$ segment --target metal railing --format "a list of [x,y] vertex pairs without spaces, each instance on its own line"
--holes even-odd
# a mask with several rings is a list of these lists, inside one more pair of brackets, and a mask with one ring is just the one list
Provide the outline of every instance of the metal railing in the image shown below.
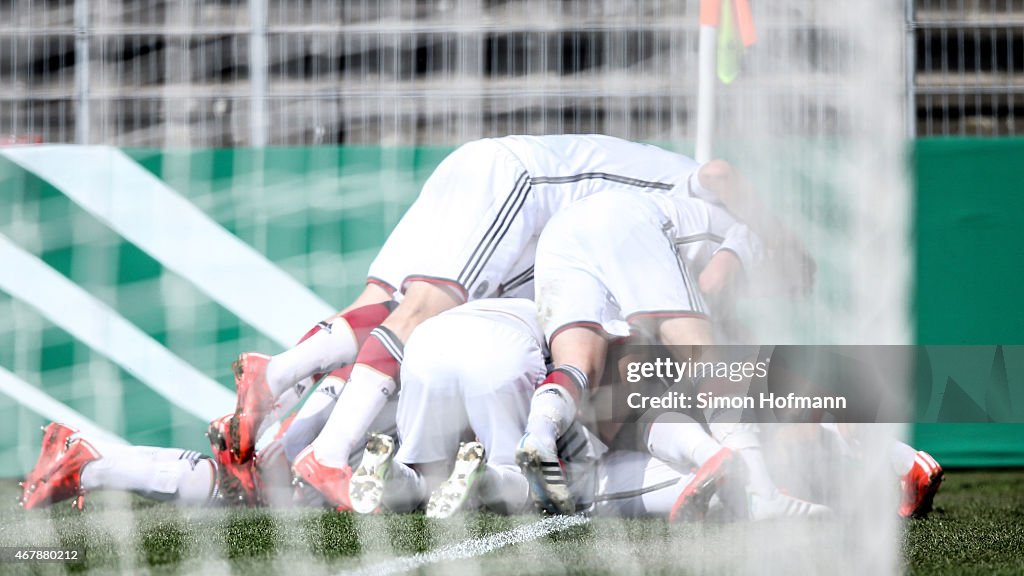
[[[245,146],[338,143],[453,143],[476,137],[513,132],[604,132],[637,139],[690,139],[693,135],[698,1],[624,1],[454,0],[443,2],[385,0],[0,0],[0,135],[54,142],[108,143],[126,146]],[[908,132],[923,136],[961,134],[1009,135],[1024,132],[1024,0],[907,0]],[[826,133],[842,123],[835,105],[843,56],[825,5],[812,0],[754,4],[764,53],[808,52],[800,72],[779,69],[775,57],[753,55],[745,90],[762,90],[766,99],[807,99],[799,110],[789,106],[796,132]],[[731,106],[726,91],[721,108],[726,115]],[[766,45],[781,40],[783,49]]]
[[948,135],[1011,135],[1024,133],[1024,0],[916,0],[907,18],[913,41],[913,72],[908,80],[912,89],[913,118],[917,136]]

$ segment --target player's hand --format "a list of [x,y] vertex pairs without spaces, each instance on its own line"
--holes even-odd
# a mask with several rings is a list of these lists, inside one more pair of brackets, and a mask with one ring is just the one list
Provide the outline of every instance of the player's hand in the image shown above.
[[699,276],[698,283],[701,292],[706,296],[714,298],[723,294],[732,286],[735,278],[739,273],[742,267],[740,260],[735,253],[730,250],[720,250],[712,257]]

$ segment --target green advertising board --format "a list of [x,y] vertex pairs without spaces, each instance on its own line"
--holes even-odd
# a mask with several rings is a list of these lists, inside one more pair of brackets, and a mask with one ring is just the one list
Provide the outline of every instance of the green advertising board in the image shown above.
[[[989,424],[916,424],[914,444],[949,466],[1024,466],[1024,426],[1011,423],[1024,421],[1024,362],[1016,350],[1004,350],[1002,373],[1007,383],[1006,407],[993,418],[986,392],[992,383],[996,345],[1024,345],[1024,307],[1019,296],[1024,270],[1024,140],[938,139],[915,142],[913,168],[916,184],[914,230],[916,263],[912,301],[917,343],[928,345],[975,345],[961,357],[933,354],[929,366],[928,384],[917,400],[932,418],[949,402],[959,401],[948,384],[952,379],[963,397],[985,410]],[[339,306],[359,291],[370,259],[431,172],[451,148],[327,147],[174,151],[124,150],[115,155],[128,171],[144,171],[178,193],[213,222],[234,235],[294,279],[320,302]],[[279,351],[283,345],[244,320],[225,302],[198,288],[195,277],[173,268],[121,234],[115,225],[73,200],[38,173],[0,155],[0,206],[0,235],[68,280],[114,317],[122,318],[226,391],[233,389],[229,361],[241,350]],[[149,375],[127,370],[82,340],[75,328],[74,312],[43,311],[0,289],[0,366],[16,379],[134,443],[178,446],[204,450],[205,410],[169,401],[149,384]],[[33,460],[38,427],[48,419],[21,403],[17,393],[0,395],[0,477],[20,474]],[[69,170],[74,167],[58,164],[46,170]],[[156,223],[161,215],[147,214]]]

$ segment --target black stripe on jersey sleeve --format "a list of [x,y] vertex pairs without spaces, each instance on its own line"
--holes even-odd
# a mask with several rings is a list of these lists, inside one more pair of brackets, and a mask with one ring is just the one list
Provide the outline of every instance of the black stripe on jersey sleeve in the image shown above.
[[591,179],[598,179],[610,181],[629,186],[644,188],[651,188],[663,190],[670,190],[675,187],[674,183],[643,180],[622,175],[599,172],[589,172],[566,176],[537,176],[531,177],[531,184],[562,184],[573,183]]

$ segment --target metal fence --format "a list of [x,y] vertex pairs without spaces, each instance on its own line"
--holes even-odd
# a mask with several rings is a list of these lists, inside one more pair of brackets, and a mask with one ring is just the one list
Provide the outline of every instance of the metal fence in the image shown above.
[[909,78],[917,134],[921,136],[970,134],[983,135],[1003,135],[1024,134],[1024,0],[915,0],[908,12],[913,68]]
[[[604,132],[632,138],[674,140],[693,138],[698,1],[576,0],[415,0],[0,0],[0,137],[133,146],[230,146],[338,143],[451,143],[488,135],[517,132]],[[915,72],[908,75],[908,106],[915,111],[908,129],[922,135],[963,134],[1012,134],[1024,131],[1024,0],[908,0],[908,58]],[[785,38],[790,48],[807,52],[807,61],[842,62],[830,37],[827,2],[794,0],[754,4],[764,41]],[[762,58],[762,85],[771,93],[770,73],[806,85],[806,92],[816,95],[801,114],[808,123],[831,122],[833,103],[819,94],[816,75],[772,72],[770,58]]]

